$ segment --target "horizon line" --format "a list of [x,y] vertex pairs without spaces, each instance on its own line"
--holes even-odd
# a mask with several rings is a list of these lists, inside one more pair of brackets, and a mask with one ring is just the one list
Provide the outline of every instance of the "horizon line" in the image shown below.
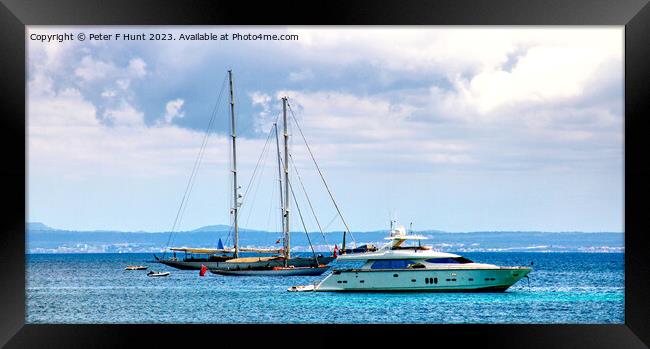
[[[452,233],[481,233],[488,232],[511,233],[613,233],[624,234],[624,231],[607,231],[571,230],[560,231],[560,230],[551,231],[541,230],[477,230],[455,231],[449,231],[437,229],[420,229],[418,230],[411,230],[411,232],[429,232]],[[211,224],[188,230],[181,230],[173,231],[169,230],[161,231],[133,230],[99,229],[82,230],[63,228],[55,228],[41,222],[26,222],[26,232],[28,230],[27,225],[34,224],[41,224],[51,230],[78,232],[106,232],[129,233],[167,233],[194,232],[197,230],[213,226],[221,226],[228,227],[231,225],[223,224]],[[364,233],[385,232],[389,232],[389,229],[375,229],[373,230],[351,230],[352,233]],[[264,233],[278,233],[275,231],[263,230],[241,227],[240,230],[246,230]],[[323,231],[322,233],[342,233],[344,230],[331,230],[329,231]],[[320,231],[310,231],[307,233],[321,233]],[[305,231],[299,231],[303,233]]]

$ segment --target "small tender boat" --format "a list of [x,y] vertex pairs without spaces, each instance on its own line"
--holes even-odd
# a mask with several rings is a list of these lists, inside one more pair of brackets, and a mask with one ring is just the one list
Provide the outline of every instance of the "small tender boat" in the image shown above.
[[168,276],[171,274],[168,272],[163,272],[149,271],[151,272],[147,273],[147,276],[152,277],[163,277]]
[[124,269],[127,270],[145,270],[149,267],[145,266],[128,266]]
[[281,267],[261,268],[239,269],[223,269],[211,270],[211,272],[221,275],[238,276],[319,276],[329,269],[329,266],[320,265],[316,267]]
[[302,286],[292,286],[287,289],[288,291],[293,292],[307,292],[314,291],[315,285],[306,285]]

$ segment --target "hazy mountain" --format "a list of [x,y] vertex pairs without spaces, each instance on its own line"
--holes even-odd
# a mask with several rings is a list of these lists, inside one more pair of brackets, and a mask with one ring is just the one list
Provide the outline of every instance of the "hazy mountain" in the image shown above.
[[[211,225],[188,231],[171,233],[167,232],[74,231],[52,229],[41,223],[27,223],[27,251],[33,253],[62,252],[147,252],[160,251],[169,246],[216,247],[220,238],[226,246],[232,246],[232,236],[231,227],[226,225]],[[622,252],[624,248],[624,235],[619,232],[479,232],[453,233],[429,230],[417,232],[430,238],[425,243],[443,251],[461,252],[474,251],[525,251],[568,252],[575,251],[598,252]],[[246,229],[240,229],[240,247],[278,247],[277,242],[282,233]],[[318,251],[327,251],[335,244],[341,245],[343,232],[313,232],[308,235]],[[380,245],[386,242],[387,231],[372,231],[368,232],[354,232],[347,237],[347,245],[369,243]],[[305,232],[292,232],[292,246],[297,251],[305,251],[310,249]]]
[[31,231],[42,230],[52,230],[54,229],[50,227],[45,225],[45,224],[39,222],[36,222],[32,223],[27,223],[26,225],[26,229]]

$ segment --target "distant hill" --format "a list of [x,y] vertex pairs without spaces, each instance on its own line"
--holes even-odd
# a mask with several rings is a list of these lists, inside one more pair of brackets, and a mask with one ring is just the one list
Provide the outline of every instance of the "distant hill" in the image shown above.
[[26,226],[27,230],[33,230],[31,231],[42,230],[52,230],[54,229],[50,227],[45,225],[45,224],[39,222],[35,222],[33,223],[27,223]]
[[[232,236],[231,227],[226,225],[211,225],[189,231],[177,232],[170,236],[169,232],[77,231],[53,229],[42,223],[27,223],[27,253],[138,252],[154,252],[164,250],[168,246],[216,247],[220,238],[226,246],[232,246]],[[459,252],[500,251],[571,252],[624,252],[624,234],[619,232],[532,232],[528,231],[516,232],[475,232],[455,233],[428,230],[416,232],[430,238],[425,243],[441,251]],[[246,229],[240,229],[240,247],[277,247],[276,241],[280,238],[281,233]],[[335,244],[341,246],[342,232],[314,232],[309,235],[317,251],[327,251]],[[386,243],[387,231],[371,231],[369,232],[354,232],[348,236],[347,241],[351,246],[356,240],[357,244],[369,243],[380,245]],[[292,247],[297,251],[307,251],[309,246],[304,232],[293,232],[292,237]]]

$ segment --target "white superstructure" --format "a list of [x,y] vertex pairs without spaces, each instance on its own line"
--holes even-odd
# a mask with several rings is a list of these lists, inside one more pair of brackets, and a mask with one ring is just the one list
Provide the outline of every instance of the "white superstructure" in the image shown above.
[[[314,287],[314,291],[423,291],[446,292],[502,292],[532,271],[531,267],[502,267],[490,264],[476,263],[459,255],[435,251],[427,246],[422,246],[421,241],[427,237],[416,235],[407,235],[403,227],[392,229],[387,239],[391,241],[375,252],[345,254],[338,257],[338,261],[366,261],[360,268],[346,269],[336,269],[322,281]],[[411,246],[404,246],[409,241],[416,242]]]

